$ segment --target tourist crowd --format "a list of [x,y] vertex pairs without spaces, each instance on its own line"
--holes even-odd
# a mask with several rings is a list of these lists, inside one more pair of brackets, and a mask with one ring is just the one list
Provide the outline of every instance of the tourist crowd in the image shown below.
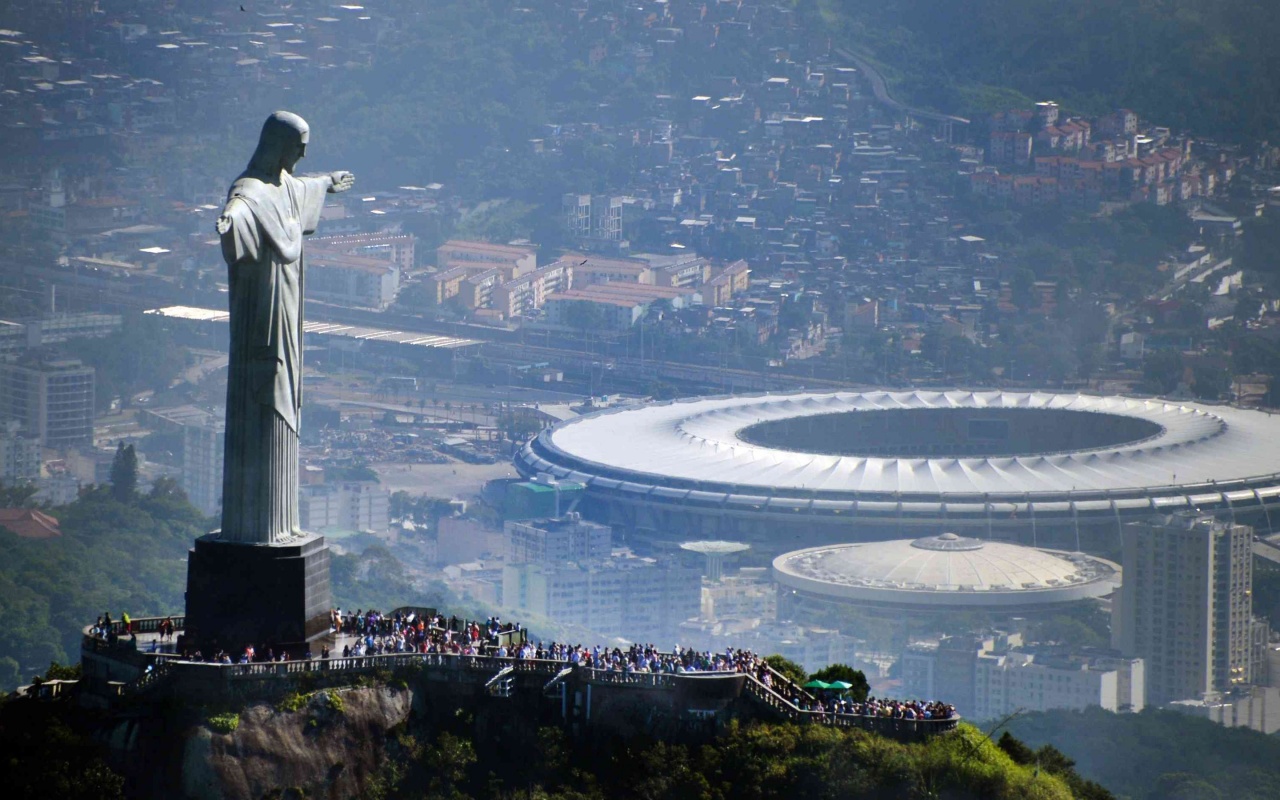
[[912,720],[950,719],[956,716],[955,706],[935,701],[903,701],[869,697],[863,703],[836,696],[820,696],[809,701],[797,694],[793,694],[791,703],[801,710],[815,712],[824,715],[873,717]]
[[[331,653],[326,645],[316,655],[309,647],[300,657],[307,661],[411,653],[493,657],[518,661],[550,661],[595,670],[607,680],[625,682],[642,680],[645,675],[676,675],[694,673],[740,673],[750,675],[774,693],[778,699],[803,712],[817,713],[824,722],[850,716],[913,720],[953,719],[955,707],[941,702],[905,701],[871,697],[859,702],[838,691],[819,690],[811,694],[773,670],[762,657],[748,650],[701,651],[677,645],[667,652],[652,644],[632,644],[626,647],[529,641],[522,625],[505,623],[496,615],[481,622],[410,610],[384,614],[375,610],[358,610],[354,613],[333,609],[330,615],[330,630],[344,645]],[[290,654],[269,647],[260,653],[251,644],[236,655],[220,650],[207,657],[199,651],[182,653],[181,659],[226,664],[244,664],[292,661]],[[112,640],[117,635],[108,616],[92,628],[92,635]],[[172,622],[161,626],[161,638],[173,638]]]

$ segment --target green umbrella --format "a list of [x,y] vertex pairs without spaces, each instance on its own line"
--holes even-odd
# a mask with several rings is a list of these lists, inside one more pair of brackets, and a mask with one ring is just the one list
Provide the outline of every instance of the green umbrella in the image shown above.
[[820,680],[813,679],[803,685],[803,688],[829,689],[832,686]]
[[837,680],[828,684],[828,688],[832,689],[845,690],[853,688],[852,684],[841,680]]

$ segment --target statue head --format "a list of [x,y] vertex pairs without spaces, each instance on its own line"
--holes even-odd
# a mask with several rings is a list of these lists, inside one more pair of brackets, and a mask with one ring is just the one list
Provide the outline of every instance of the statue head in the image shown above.
[[292,173],[297,161],[304,157],[309,137],[309,126],[300,116],[286,111],[276,111],[269,116],[262,127],[257,148],[249,164],[249,171],[274,177],[279,175],[281,170]]

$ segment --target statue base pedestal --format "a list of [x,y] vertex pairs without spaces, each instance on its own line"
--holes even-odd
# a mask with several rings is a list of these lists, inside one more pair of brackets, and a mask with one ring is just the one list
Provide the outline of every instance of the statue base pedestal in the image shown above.
[[199,649],[206,658],[223,649],[237,659],[246,645],[252,645],[260,655],[270,647],[277,652],[303,650],[309,642],[328,636],[330,628],[331,595],[330,580],[330,553],[323,536],[315,535],[283,544],[261,545],[224,541],[214,532],[198,539],[189,554],[184,647],[189,653]]

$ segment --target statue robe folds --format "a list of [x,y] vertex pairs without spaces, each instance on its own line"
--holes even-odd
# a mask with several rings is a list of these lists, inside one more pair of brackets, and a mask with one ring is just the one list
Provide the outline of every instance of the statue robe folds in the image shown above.
[[327,177],[296,177],[282,171],[278,185],[245,173],[232,185],[224,213],[232,222],[220,241],[229,270],[230,316],[231,327],[225,437],[225,464],[238,467],[224,469],[221,539],[246,543],[271,544],[302,535],[298,509],[298,436],[303,380],[302,326],[303,322],[303,237],[316,229],[331,180]]

